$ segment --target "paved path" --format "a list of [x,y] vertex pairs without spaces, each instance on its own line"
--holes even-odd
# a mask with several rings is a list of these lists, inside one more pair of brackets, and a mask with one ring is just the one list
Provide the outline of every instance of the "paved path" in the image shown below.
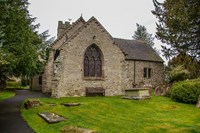
[[20,108],[24,99],[29,98],[48,97],[40,92],[34,92],[27,90],[15,90],[16,96],[6,100],[2,102],[0,102],[0,133],[33,133],[33,131],[22,118],[20,114]]

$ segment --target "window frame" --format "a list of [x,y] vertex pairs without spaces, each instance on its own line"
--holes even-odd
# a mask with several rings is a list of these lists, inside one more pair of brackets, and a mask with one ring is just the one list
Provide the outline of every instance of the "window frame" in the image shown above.
[[143,70],[143,77],[146,78],[151,78],[152,76],[152,68],[145,67]]
[[[104,79],[103,72],[103,55],[101,49],[95,44],[91,44],[93,45],[88,46],[85,51],[84,55],[83,64],[83,78],[86,80],[102,80]],[[92,67],[93,67],[93,69],[89,69]]]

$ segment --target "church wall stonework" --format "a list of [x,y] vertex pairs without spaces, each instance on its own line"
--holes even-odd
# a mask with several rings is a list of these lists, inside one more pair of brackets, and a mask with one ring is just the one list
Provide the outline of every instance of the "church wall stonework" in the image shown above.
[[34,84],[34,86],[31,86],[31,90],[38,91],[42,90],[42,84],[39,84],[39,78],[40,76],[44,77],[41,75],[36,75],[32,78],[31,83],[32,84]]
[[45,71],[43,75],[42,92],[45,93],[51,93],[52,82],[53,76],[53,66],[54,54],[54,50],[52,49],[50,49],[49,54],[48,61],[45,67]]
[[[52,96],[54,97],[79,96],[85,96],[85,87],[103,87],[105,90],[105,95],[109,96],[114,95],[121,95],[123,86],[123,70],[124,56],[121,50],[115,45],[114,45],[112,40],[105,30],[98,26],[95,22],[91,22],[90,25],[85,28],[77,35],[76,39],[73,39],[65,44],[61,51],[60,60],[61,58],[60,68],[61,74],[56,76],[60,79],[56,81],[52,87]],[[103,77],[100,79],[87,79],[83,77],[84,70],[83,72],[84,68],[83,64],[85,51],[91,44],[97,45],[101,50],[103,54]]]
[[[97,20],[93,17],[86,22],[81,16],[76,22],[66,27],[66,31],[62,30],[64,29],[58,30],[61,33],[58,33],[59,37],[51,46],[49,57],[48,61],[45,67],[45,71],[43,75],[42,88],[42,92],[47,93],[51,93],[53,97],[58,98],[62,97],[79,96],[85,96],[86,92],[85,87],[103,87],[105,90],[105,96],[122,95],[125,89],[131,89],[135,84],[135,87],[142,87],[142,85],[149,84],[153,85],[154,87],[163,83],[164,81],[164,66],[162,60],[158,59],[158,62],[149,60],[147,61],[141,61],[135,60],[135,56],[131,59],[126,57],[138,52],[133,52],[129,53],[129,48],[128,51],[128,55],[126,49],[122,49],[125,45],[116,43],[116,37],[114,41],[114,39],[103,27]],[[102,77],[98,78],[84,78],[84,56],[87,48],[94,44],[101,50],[103,56],[102,63]],[[144,68],[151,68],[151,78],[144,78]],[[54,56],[56,51],[60,51],[59,55],[54,61]],[[131,41],[122,41],[128,43]],[[143,49],[139,52],[145,52]]]
[[[155,87],[156,86],[164,83],[164,68],[163,63],[156,62],[144,61],[127,61],[128,63],[128,71],[129,71],[127,76],[129,80],[128,86],[129,84],[129,88],[131,88],[133,83],[137,84],[136,85],[136,87],[141,87],[142,85],[149,84]],[[151,77],[149,78],[144,78],[144,68],[151,68]]]
[[[79,23],[75,23],[67,30],[69,31],[67,31],[65,36],[59,35],[63,37],[59,40],[58,39],[58,43],[57,41],[56,43],[53,47],[53,49],[58,49],[68,38],[69,37],[82,26],[83,26],[84,23],[81,21]],[[63,32],[62,33],[63,35]]]

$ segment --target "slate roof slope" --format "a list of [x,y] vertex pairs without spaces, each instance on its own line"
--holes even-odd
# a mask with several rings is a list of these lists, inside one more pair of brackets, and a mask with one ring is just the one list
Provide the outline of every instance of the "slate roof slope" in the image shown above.
[[162,58],[157,54],[151,46],[143,42],[132,40],[121,39],[117,38],[113,38],[115,44],[117,44],[121,50],[122,50],[125,55],[125,59],[130,60],[136,60],[147,61],[160,62],[164,62]]

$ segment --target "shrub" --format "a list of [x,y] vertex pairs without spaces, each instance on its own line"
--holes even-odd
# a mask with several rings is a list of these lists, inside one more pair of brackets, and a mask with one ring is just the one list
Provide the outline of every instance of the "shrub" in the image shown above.
[[18,88],[22,85],[21,84],[20,82],[11,81],[7,81],[6,83],[6,87],[9,88]]
[[171,83],[179,81],[183,81],[190,78],[190,74],[188,70],[187,70],[182,66],[181,65],[171,68],[171,70],[169,72],[169,83]]
[[200,79],[196,79],[198,80],[191,80],[178,82],[173,84],[172,88],[171,89],[171,98],[178,101],[178,102],[189,103],[195,104],[197,102],[198,98],[200,95]]

